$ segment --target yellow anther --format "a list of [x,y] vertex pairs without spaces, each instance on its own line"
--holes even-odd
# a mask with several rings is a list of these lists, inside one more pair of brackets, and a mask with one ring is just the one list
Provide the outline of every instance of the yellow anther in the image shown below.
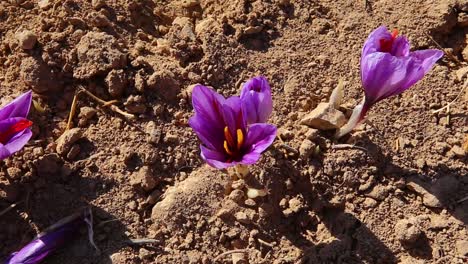
[[236,146],[235,145],[234,140],[232,137],[231,133],[229,132],[229,128],[226,126],[224,129],[224,134],[226,141],[227,139],[227,144],[232,147]]
[[224,148],[227,154],[231,155],[232,157],[234,153],[229,149],[228,143],[225,139],[224,144]]
[[237,149],[240,150],[244,142],[244,137],[243,133],[241,129],[237,129]]

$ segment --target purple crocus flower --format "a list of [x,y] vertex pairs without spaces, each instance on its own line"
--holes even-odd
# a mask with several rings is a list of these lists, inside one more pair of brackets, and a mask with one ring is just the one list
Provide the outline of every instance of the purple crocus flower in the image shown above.
[[[259,122],[264,122],[271,111],[271,103],[267,103],[272,98],[263,98],[263,95],[257,95],[256,93],[262,93],[262,90],[251,89],[256,92],[250,95],[249,90],[243,92],[244,96],[232,96],[227,99],[210,88],[200,85],[194,87],[192,94],[192,103],[195,111],[195,115],[189,119],[189,124],[195,132],[201,141],[201,156],[208,164],[215,168],[222,169],[240,164],[248,165],[257,162],[260,157],[262,152],[270,146],[276,137],[276,126],[269,124]],[[255,111],[255,115],[251,115],[252,119],[249,119],[247,111]],[[257,86],[246,85],[243,90],[250,89]],[[268,89],[267,93],[271,95],[268,84],[262,88]],[[269,107],[269,109],[260,110],[259,107]],[[262,80],[260,77],[256,80]],[[268,113],[265,118],[265,113]]]
[[27,118],[31,104],[32,96],[32,92],[28,91],[6,105],[0,109],[0,161],[10,156],[21,149],[28,141],[32,135],[30,128],[32,126],[32,122]]
[[240,94],[241,102],[241,107],[243,112],[246,116],[245,118],[248,124],[259,123],[265,123],[268,119],[272,111],[272,105],[273,105],[270,87],[265,77],[260,76],[251,79],[244,84]]
[[437,61],[444,55],[443,51],[434,49],[410,51],[410,44],[405,36],[398,36],[398,31],[389,32],[385,26],[380,26],[371,33],[364,44],[361,56],[361,81],[364,88],[365,97],[362,103],[356,106],[348,123],[339,130],[336,136],[340,137],[348,133],[358,124],[363,120],[368,110],[376,103],[386,98],[402,93],[423,78],[425,74],[429,72]]
[[50,254],[71,239],[78,232],[80,227],[85,225],[91,216],[90,209],[76,213],[59,221],[25,246],[19,251],[12,254],[5,264],[34,264],[39,263]]

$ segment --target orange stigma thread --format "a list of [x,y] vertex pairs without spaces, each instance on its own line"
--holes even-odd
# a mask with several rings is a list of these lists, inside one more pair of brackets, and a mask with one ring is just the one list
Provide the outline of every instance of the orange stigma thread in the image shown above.
[[241,129],[237,129],[236,132],[236,141],[235,141],[230,132],[227,126],[224,129],[224,133],[225,139],[223,143],[223,146],[227,154],[231,156],[235,156],[238,155],[244,143],[244,135]]
[[380,46],[380,51],[383,52],[391,52],[394,40],[395,40],[398,34],[398,30],[396,29],[395,28],[392,32],[391,37],[390,39],[381,39],[379,40]]
[[31,127],[33,123],[29,120],[20,120],[20,121],[14,124],[5,131],[1,133],[0,134],[0,143],[5,144],[8,142],[8,141],[14,134],[19,132],[27,128]]

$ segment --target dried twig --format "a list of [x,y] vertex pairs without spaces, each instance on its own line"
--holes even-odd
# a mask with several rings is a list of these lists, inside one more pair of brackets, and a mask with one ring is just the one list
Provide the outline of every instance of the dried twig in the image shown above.
[[457,64],[459,64],[460,63],[458,59],[455,57],[449,52],[445,52],[443,47],[436,41],[434,40],[432,36],[431,36],[426,32],[424,32],[425,35],[432,40],[435,45],[440,49],[444,51],[444,53],[448,55],[448,58],[449,56],[451,60],[452,60]]
[[269,247],[272,248],[274,247],[274,244],[270,243],[267,242],[259,238],[257,239],[259,243]]
[[439,109],[432,111],[433,114],[435,114],[444,110],[445,109],[449,109],[449,107],[462,95],[465,91],[467,87],[468,89],[468,77],[464,84],[462,88],[458,94],[455,99],[454,99],[445,106]]
[[72,104],[71,107],[67,124],[66,129],[67,130],[71,129],[73,116],[75,115],[77,103],[78,96],[79,92],[76,92],[73,98]]
[[227,255],[233,254],[236,253],[245,253],[249,250],[247,249],[233,249],[235,250],[230,250],[223,253],[222,253],[213,259],[214,262],[218,261],[218,260]]
[[10,205],[6,208],[4,210],[0,211],[0,216],[4,215],[6,213],[14,208],[19,204],[23,202],[21,200],[20,202],[14,203]]
[[79,91],[82,92],[83,92],[96,101],[102,105],[106,107],[108,106],[111,110],[122,115],[129,119],[135,119],[135,116],[122,110],[118,107],[114,105],[115,102],[119,102],[115,100],[109,101],[105,101],[96,96],[84,88],[80,86]]
[[155,243],[159,243],[160,241],[155,239],[145,238],[140,238],[138,239],[129,239],[128,238],[127,243],[134,245],[139,245]]
[[354,149],[358,149],[363,151],[365,152],[369,151],[366,148],[350,144],[334,144],[336,145],[332,145],[332,149],[350,149],[348,148]]
[[457,203],[461,203],[468,200],[468,196],[465,197],[457,201]]

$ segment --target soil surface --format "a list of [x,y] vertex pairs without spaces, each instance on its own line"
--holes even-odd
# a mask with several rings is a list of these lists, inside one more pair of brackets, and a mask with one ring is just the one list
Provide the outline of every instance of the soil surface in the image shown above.
[[[248,1],[190,0],[168,1],[134,0],[5,0],[0,2],[0,104],[4,103],[32,88],[34,103],[30,114],[34,136],[24,149],[0,164],[0,211],[17,202],[16,208],[0,215],[0,259],[16,251],[51,224],[85,206],[91,206],[94,214],[94,235],[100,254],[88,243],[85,230],[43,263],[412,263],[467,263],[468,257],[468,171],[466,150],[468,143],[467,94],[461,92],[468,77],[468,2],[461,0],[322,0],[318,1],[292,0]],[[273,90],[274,111],[269,122],[279,126],[279,137],[266,152],[247,178],[233,181],[226,173],[209,168],[200,158],[198,140],[186,122],[192,114],[190,93],[192,85],[198,83],[213,87],[225,96],[239,94],[241,83],[257,75],[266,76]],[[323,132],[300,124],[300,120],[321,102],[325,102],[340,79],[346,82],[344,108],[350,109],[363,98],[359,66],[361,48],[368,34],[382,23],[409,37],[413,49],[443,48],[446,54],[422,80],[402,95],[383,101],[371,109],[366,123],[338,142],[333,139],[333,132]],[[245,186],[268,190],[265,197],[246,199]],[[67,120],[76,93],[76,112],[67,131]],[[154,239],[151,243],[129,243],[130,239]],[[110,103],[106,105],[85,93],[81,88]],[[458,98],[448,109],[432,113]],[[118,108],[134,116],[118,114]]]

